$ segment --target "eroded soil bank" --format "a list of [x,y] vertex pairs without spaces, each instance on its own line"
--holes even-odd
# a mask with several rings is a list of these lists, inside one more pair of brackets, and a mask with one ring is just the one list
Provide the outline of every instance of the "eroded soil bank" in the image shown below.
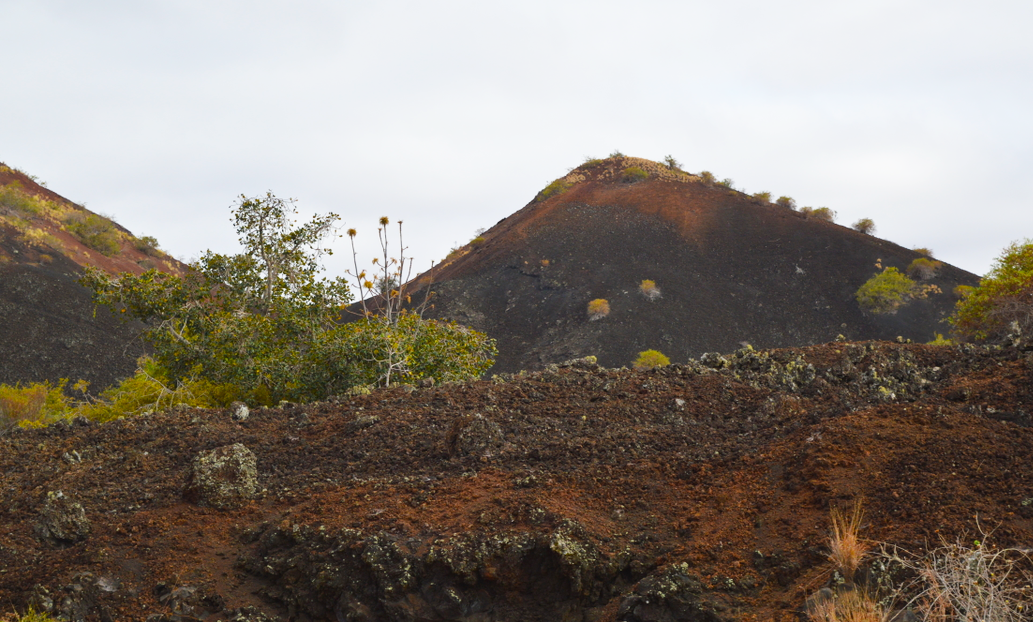
[[[527,621],[796,620],[807,597],[832,578],[825,545],[830,509],[863,497],[866,511],[863,536],[918,551],[989,529],[998,545],[1033,545],[1033,433],[1030,429],[1032,362],[1027,351],[868,342],[728,355],[647,372],[603,369],[584,361],[521,376],[429,388],[400,387],[316,404],[254,410],[245,418],[231,411],[184,409],[101,425],[83,421],[36,431],[14,430],[0,440],[0,610],[43,608],[74,620],[514,620]],[[239,452],[221,485],[240,501],[206,508],[196,465]],[[251,454],[257,467],[257,483],[239,473]]]

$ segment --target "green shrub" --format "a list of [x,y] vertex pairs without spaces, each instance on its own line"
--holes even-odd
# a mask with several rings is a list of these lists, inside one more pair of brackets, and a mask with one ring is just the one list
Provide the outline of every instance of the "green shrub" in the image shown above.
[[604,160],[596,158],[590,156],[586,156],[582,165],[582,167],[589,168],[594,167],[602,163]]
[[615,150],[607,157],[610,158],[622,158],[626,155],[619,150]]
[[74,235],[86,246],[107,256],[114,256],[120,253],[120,236],[114,225],[110,220],[97,215],[76,211],[68,215],[65,220],[66,229]]
[[795,200],[790,197],[786,196],[780,196],[775,203],[780,206],[789,209],[796,210],[796,204]]
[[716,179],[714,175],[709,171],[703,171],[698,174],[701,180],[707,187],[712,186],[716,184]]
[[668,168],[672,170],[680,170],[681,164],[672,155],[668,155],[664,157],[664,161]]
[[734,181],[730,178],[725,178],[720,181],[716,183],[725,188],[730,189],[734,189]]
[[771,198],[771,192],[757,192],[752,195],[753,198],[763,202],[770,202]]
[[1027,340],[1033,332],[1033,240],[1027,240],[1010,244],[995,261],[990,271],[972,291],[957,302],[955,312],[950,321],[958,338],[962,340],[985,340],[998,341],[1017,332]]
[[945,346],[949,345],[953,345],[953,341],[944,337],[941,333],[935,333],[935,336],[933,340],[927,343],[927,345]]
[[917,253],[929,258],[933,258],[933,253],[931,249],[924,247],[916,247],[912,249]]
[[484,243],[485,239],[483,236],[477,236],[470,241],[470,245],[473,246],[478,246]]
[[907,271],[908,276],[917,280],[927,280],[935,276],[942,263],[925,257],[914,259],[908,266]]
[[876,274],[857,290],[855,297],[862,309],[877,314],[892,314],[909,301],[915,288],[915,282],[895,268],[889,267]]
[[558,196],[564,193],[570,188],[571,184],[566,181],[565,178],[560,178],[553,181],[540,192],[537,199],[539,201],[544,200],[552,196]]
[[639,353],[638,357],[633,363],[633,367],[638,370],[647,370],[670,365],[670,359],[657,350],[648,350]]
[[625,169],[622,173],[622,181],[626,183],[633,183],[644,180],[649,178],[649,173],[637,166],[633,166]]
[[151,236],[142,236],[133,240],[134,247],[139,251],[147,255],[158,257],[165,255],[160,249],[157,239]]
[[869,218],[861,218],[850,226],[855,230],[866,235],[873,235],[876,229],[874,221]]
[[593,320],[597,320],[606,317],[610,312],[610,307],[608,301],[605,299],[596,299],[589,302],[587,309],[590,321]]

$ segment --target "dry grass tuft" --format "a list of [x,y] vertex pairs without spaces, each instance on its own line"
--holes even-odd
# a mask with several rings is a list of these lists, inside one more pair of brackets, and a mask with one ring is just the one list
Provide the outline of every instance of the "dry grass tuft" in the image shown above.
[[818,601],[808,613],[810,619],[822,622],[887,622],[890,618],[890,612],[879,603],[877,599],[865,591],[856,589],[842,592],[826,599]]
[[829,543],[830,549],[829,560],[835,564],[847,581],[852,581],[858,567],[870,549],[869,545],[860,538],[859,534],[863,513],[861,501],[857,500],[849,510],[833,509],[831,513],[832,528]]

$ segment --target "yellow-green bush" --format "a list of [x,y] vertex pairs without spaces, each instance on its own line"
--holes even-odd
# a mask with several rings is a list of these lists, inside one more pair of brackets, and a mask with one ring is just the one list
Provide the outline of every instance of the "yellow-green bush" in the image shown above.
[[595,299],[589,302],[587,309],[590,320],[596,320],[607,316],[610,312],[610,307],[608,301],[605,299]]
[[869,218],[862,218],[851,225],[852,228],[861,233],[868,235],[873,235],[876,229],[874,221]]
[[977,287],[957,302],[955,313],[950,320],[958,337],[963,340],[995,340],[1016,332],[1028,339],[1033,332],[1033,239],[1020,242],[1015,242],[1008,246],[995,261],[989,273],[982,279]]
[[796,204],[795,200],[790,197],[786,196],[780,196],[775,203],[780,206],[786,208],[796,210]]
[[633,363],[634,368],[640,370],[647,370],[665,366],[670,364],[670,359],[659,351],[655,350],[648,350],[639,353],[639,355]]
[[651,280],[647,279],[641,282],[639,286],[640,291],[648,300],[652,301],[660,297],[661,293],[655,282]]
[[0,385],[0,431],[13,424],[31,425],[36,424],[44,424],[62,418],[69,408],[69,399],[63,394],[64,381],[55,385],[48,382],[32,383],[26,386],[18,384],[12,386],[4,384]]
[[553,196],[559,196],[568,190],[571,184],[569,184],[564,178],[560,178],[553,181],[540,192],[537,200],[541,201]]
[[753,198],[763,202],[770,202],[772,196],[770,192],[757,192],[752,195]]
[[834,222],[836,215],[835,211],[827,207],[814,208],[805,206],[800,209],[800,212],[808,218],[812,218],[828,222]]
[[107,256],[113,256],[120,253],[120,236],[112,221],[95,214],[75,211],[67,215],[64,221],[67,230],[74,235],[87,246]]
[[699,173],[700,180],[707,186],[712,186],[716,183],[716,179],[713,173],[709,171],[703,171]]
[[855,297],[862,309],[877,314],[892,314],[909,301],[915,288],[915,282],[893,267],[888,267],[871,278],[856,291]]
[[907,269],[907,274],[912,278],[919,280],[926,280],[935,276],[938,270],[942,266],[941,262],[924,257],[914,259]]

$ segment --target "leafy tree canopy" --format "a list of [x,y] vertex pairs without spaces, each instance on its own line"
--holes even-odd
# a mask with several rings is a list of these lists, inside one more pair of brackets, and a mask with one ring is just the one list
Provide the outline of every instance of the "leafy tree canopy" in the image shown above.
[[179,383],[199,379],[236,388],[235,398],[255,403],[275,403],[280,400],[311,401],[360,385],[387,385],[432,376],[439,380],[463,380],[481,375],[493,362],[495,343],[484,335],[454,324],[429,321],[406,311],[387,317],[370,314],[351,323],[341,323],[342,314],[352,297],[345,279],[323,279],[320,257],[332,251],[321,246],[339,219],[335,213],[317,217],[298,227],[292,227],[293,204],[268,193],[263,197],[241,197],[231,212],[244,253],[230,256],[208,252],[182,277],[152,270],[140,275],[122,274],[115,278],[96,270],[88,270],[81,281],[94,290],[94,300],[148,324],[146,336],[155,348],[155,360],[169,378]]

